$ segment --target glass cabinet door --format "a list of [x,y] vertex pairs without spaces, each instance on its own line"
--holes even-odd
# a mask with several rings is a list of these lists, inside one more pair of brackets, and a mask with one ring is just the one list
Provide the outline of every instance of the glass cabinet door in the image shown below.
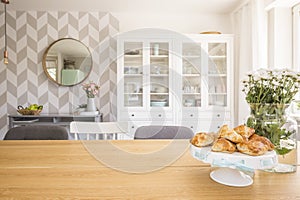
[[226,43],[208,43],[208,90],[209,100],[208,102],[209,106],[227,106],[227,51],[227,47]]
[[182,97],[182,101],[183,107],[201,107],[201,44],[193,43],[183,43],[182,46]]
[[143,46],[142,42],[125,42],[124,45],[124,72],[123,70],[124,76],[124,106],[127,107],[142,107],[143,105],[143,73],[144,75],[143,68]]
[[169,107],[170,100],[169,85],[169,78],[170,74],[169,67],[169,43],[165,42],[155,42],[150,43],[150,66],[149,64],[150,70],[150,107]]

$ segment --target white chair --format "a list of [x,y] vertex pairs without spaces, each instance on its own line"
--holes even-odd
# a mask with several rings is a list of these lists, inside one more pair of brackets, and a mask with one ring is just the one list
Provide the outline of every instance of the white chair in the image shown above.
[[[115,122],[88,122],[72,121],[70,124],[70,133],[74,133],[74,139],[76,140],[80,139],[78,134],[85,134],[86,136],[86,140],[91,140],[89,139],[93,138],[97,140],[99,140],[99,136],[102,135],[104,140],[106,140],[108,135],[110,134],[114,135],[112,139],[118,139],[118,134],[125,134],[128,132],[127,123]],[[91,137],[91,135],[94,135],[94,137]]]

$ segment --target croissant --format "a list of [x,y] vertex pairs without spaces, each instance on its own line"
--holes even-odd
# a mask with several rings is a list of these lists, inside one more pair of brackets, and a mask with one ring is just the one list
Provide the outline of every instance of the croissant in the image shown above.
[[192,138],[191,143],[196,146],[199,147],[203,147],[211,145],[214,141],[214,136],[212,134],[204,133],[206,132],[201,132],[199,133],[198,133]]
[[212,151],[219,152],[225,152],[232,153],[236,151],[236,145],[231,142],[228,140],[224,138],[220,138],[218,139],[217,139],[214,143],[212,147]]
[[271,141],[267,138],[262,136],[256,135],[258,134],[253,134],[250,138],[249,142],[250,141],[259,141],[263,143],[267,148],[267,150],[271,151],[272,150],[275,148]]
[[220,128],[218,132],[218,136],[219,136],[227,132],[229,129],[227,124],[224,125]]
[[268,151],[268,147],[262,142],[257,140],[251,140],[247,141],[244,142],[236,144],[238,151],[240,151],[242,153],[254,156],[262,155]]
[[248,127],[244,125],[240,125],[236,127],[235,126],[234,131],[235,131],[242,136],[247,139],[252,136],[255,132],[255,129]]
[[233,130],[229,130],[225,132],[226,131],[224,131],[219,134],[219,138],[225,138],[231,141],[231,142],[238,143],[242,142],[244,141],[243,137]]

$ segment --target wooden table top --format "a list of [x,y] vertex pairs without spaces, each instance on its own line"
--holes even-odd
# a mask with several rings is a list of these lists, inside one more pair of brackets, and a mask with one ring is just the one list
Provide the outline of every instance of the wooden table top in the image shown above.
[[11,199],[214,199],[295,199],[300,199],[300,165],[296,173],[284,174],[279,174],[256,171],[253,185],[246,187],[232,187],[219,184],[210,179],[209,174],[212,169],[209,165],[196,160],[189,153],[189,140],[178,140],[174,142],[167,140],[134,140],[118,141],[0,141],[0,198]]

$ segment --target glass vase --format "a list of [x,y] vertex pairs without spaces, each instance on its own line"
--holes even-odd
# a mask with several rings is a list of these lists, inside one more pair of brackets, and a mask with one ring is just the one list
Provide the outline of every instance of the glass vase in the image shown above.
[[290,104],[266,104],[254,103],[250,105],[250,116],[247,118],[246,125],[255,129],[255,133],[262,136],[266,137],[274,144],[276,152],[278,156],[278,165],[271,169],[266,170],[268,171],[282,173],[295,172],[297,168],[297,122],[292,118],[288,115],[286,111]]

